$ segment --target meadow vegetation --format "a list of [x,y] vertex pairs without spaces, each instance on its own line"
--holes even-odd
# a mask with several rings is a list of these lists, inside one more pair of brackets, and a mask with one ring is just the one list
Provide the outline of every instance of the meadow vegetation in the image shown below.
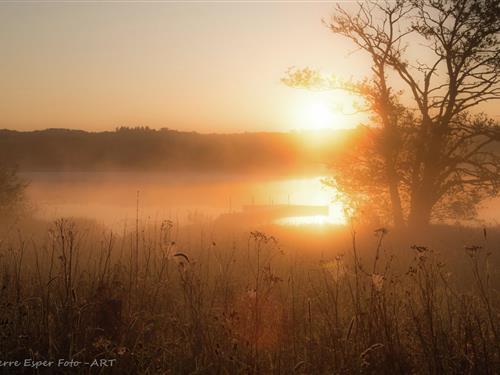
[[[155,222],[138,220],[120,233],[113,233],[88,221],[61,219],[51,224],[37,223],[4,233],[0,245],[0,291],[1,357],[12,359],[54,359],[63,358],[86,361],[96,358],[117,358],[114,368],[92,369],[96,373],[137,374],[216,374],[259,373],[290,374],[356,373],[387,374],[496,374],[500,366],[498,271],[500,230],[494,228],[482,229],[451,227],[431,228],[432,233],[415,233],[412,238],[381,228],[349,227],[332,230],[307,228],[290,230],[271,226],[256,231],[219,228],[212,222],[200,219],[182,227],[171,221]],[[71,373],[88,373],[89,369],[78,368]]]
[[[466,222],[485,220],[477,213],[500,195],[500,126],[493,109],[482,115],[482,104],[500,99],[500,2],[492,0],[373,0],[337,5],[325,25],[363,54],[370,76],[347,79],[308,68],[290,68],[282,80],[287,86],[316,91],[341,91],[352,103],[354,114],[366,114],[368,122],[350,130],[340,99],[329,110],[320,103],[313,113],[328,129],[279,133],[205,134],[144,127],[119,127],[114,131],[93,132],[63,129],[27,131],[0,130],[0,371],[7,373],[224,374],[500,374],[500,227],[461,226]],[[245,49],[258,61],[284,60],[269,58],[273,42],[290,49],[295,43],[282,42],[264,25],[247,29],[242,40],[227,39],[195,49],[185,26],[165,65],[142,51],[142,42],[129,44],[133,55],[109,66],[126,73],[126,79],[100,80],[94,73],[107,72],[106,65],[88,58],[99,55],[112,62],[116,53],[148,28],[124,22],[135,35],[115,43],[115,36],[128,36],[99,17],[94,29],[90,9],[84,13],[85,30],[73,41],[70,28],[78,31],[78,21],[49,19],[55,34],[36,32],[58,50],[51,65],[52,50],[32,39],[44,16],[37,13],[35,30],[27,26],[32,15],[7,23],[7,30],[18,24],[28,51],[43,51],[42,63],[21,52],[21,63],[7,59],[7,66],[19,66],[20,81],[12,81],[13,93],[30,93],[15,109],[44,109],[34,123],[51,123],[54,103],[82,124],[93,109],[109,123],[114,118],[161,118],[160,114],[185,115],[180,126],[210,126],[203,111],[219,115],[221,125],[232,120],[250,125],[259,118],[259,127],[288,122],[285,101],[270,101],[261,113],[248,94],[253,90],[266,91],[256,78],[266,77],[251,60],[248,69],[232,58]],[[274,188],[254,195],[248,176],[324,177],[339,208],[313,190],[301,189],[300,177],[286,194],[291,207],[290,191],[312,208],[320,204],[325,220],[335,211],[357,219],[344,226],[280,227],[272,224],[244,226],[235,218],[261,216],[234,210],[243,201],[266,201],[262,222],[271,220],[267,211],[276,212]],[[90,215],[100,220],[121,195],[129,199],[129,188],[137,192],[136,219],[113,231],[92,221],[63,218],[50,223],[37,221],[27,208],[26,184],[13,168],[40,177],[37,205],[48,203],[51,197],[71,208],[75,201],[61,197],[61,191],[79,191],[88,209],[97,195],[103,206]],[[143,188],[136,172],[144,173],[150,201],[179,211],[189,196],[188,208],[206,206],[228,214],[215,221],[194,213],[186,222],[149,220],[139,215],[139,193]],[[2,361],[113,361],[113,367],[7,368]],[[198,53],[206,50],[213,56],[224,79],[204,82],[209,73],[186,61],[209,65]],[[150,82],[169,78],[148,105],[120,100],[127,93],[156,94]],[[188,46],[182,55],[182,92],[176,89],[175,59],[177,47]],[[99,100],[76,100],[79,88],[91,89],[96,84]],[[99,94],[117,101],[121,110],[107,109]],[[29,85],[37,71],[51,85]],[[134,73],[138,56],[148,56],[148,65]],[[223,66],[229,60],[241,78],[233,79]],[[157,77],[149,68],[151,60],[158,66],[169,66]],[[350,52],[333,43],[338,62]],[[156,47],[148,34],[147,45],[169,50],[170,37]],[[165,32],[155,28],[154,35],[173,34],[179,17]],[[119,95],[110,95],[111,81],[122,85]],[[208,178],[210,174],[226,177],[234,186]],[[162,108],[154,116],[145,111],[154,102]],[[103,48],[107,33],[113,36],[110,51]],[[147,85],[134,87],[146,71]],[[190,7],[185,20],[198,22]],[[217,52],[234,44],[236,53]],[[82,84],[72,79],[87,76],[93,78]],[[90,35],[98,36],[99,43],[92,47]],[[243,102],[251,104],[245,111],[237,112]],[[200,21],[208,21],[211,12],[204,12]],[[356,74],[356,63],[344,71]],[[368,221],[390,224],[390,230]],[[317,121],[301,121],[305,129]],[[176,183],[176,173],[188,182]],[[69,83],[60,87],[54,77]],[[308,33],[300,27],[300,41]],[[50,98],[47,106],[37,96]],[[81,107],[86,116],[71,111]],[[168,89],[177,100],[169,102]],[[127,172],[117,179],[109,174]],[[52,94],[65,93],[63,101]],[[28,69],[31,63],[43,70]]]

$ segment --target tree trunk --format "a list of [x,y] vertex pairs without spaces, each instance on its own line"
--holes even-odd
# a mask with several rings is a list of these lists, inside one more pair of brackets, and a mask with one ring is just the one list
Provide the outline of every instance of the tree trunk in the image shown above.
[[433,162],[432,158],[426,158],[423,164],[423,171],[422,178],[417,185],[414,185],[411,190],[410,212],[408,218],[408,227],[413,230],[426,229],[430,224],[433,208],[439,198],[435,190],[437,173],[439,171],[436,169],[437,161]]
[[391,203],[391,209],[395,228],[400,229],[405,228],[405,222],[403,213],[401,200],[398,187],[397,179],[394,172],[391,167],[388,172],[389,176],[388,175],[389,181],[389,191]]
[[419,135],[417,154],[413,168],[413,179],[411,188],[410,209],[408,220],[408,228],[414,230],[425,229],[429,226],[431,219],[433,207],[440,198],[437,194],[436,188],[439,177],[441,161],[440,156],[444,145],[443,136],[443,131],[428,119],[423,121]]
[[413,203],[408,218],[408,228],[414,230],[426,229],[429,226],[431,217],[432,207],[433,206],[425,197],[421,197],[416,199],[414,205]]
[[384,158],[385,170],[391,205],[391,210],[393,222],[396,228],[401,229],[405,227],[405,222],[399,188],[400,179],[396,167],[396,162],[398,158],[398,154],[401,146],[401,142],[397,127],[392,123],[390,122],[388,117],[384,115],[383,119],[386,125],[382,134],[381,146],[382,148],[381,152]]

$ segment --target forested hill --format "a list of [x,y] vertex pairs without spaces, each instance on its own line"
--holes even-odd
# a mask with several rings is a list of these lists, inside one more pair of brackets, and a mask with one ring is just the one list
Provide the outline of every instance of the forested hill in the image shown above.
[[135,171],[139,170],[158,171],[210,171],[233,172],[312,172],[327,160],[332,152],[346,146],[354,131],[345,131],[314,133],[297,132],[283,133],[203,134],[188,132],[182,132],[168,129],[155,130],[147,128],[122,128],[115,131],[95,132],[61,129],[49,129],[41,131],[20,132],[9,130],[0,130],[0,162],[12,165],[17,165],[20,171]]

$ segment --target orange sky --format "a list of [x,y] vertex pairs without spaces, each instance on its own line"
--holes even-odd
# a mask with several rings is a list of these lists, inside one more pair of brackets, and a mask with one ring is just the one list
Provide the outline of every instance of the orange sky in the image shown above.
[[[160,127],[207,132],[282,131],[307,127],[304,123],[322,111],[319,94],[287,88],[279,81],[289,66],[308,66],[345,77],[363,77],[370,73],[367,59],[361,54],[348,54],[355,49],[348,41],[334,36],[320,22],[331,13],[334,3],[160,3],[156,2],[118,3],[33,3],[0,3],[0,47],[3,55],[0,61],[0,128],[23,130],[59,127],[93,130],[108,130],[122,125]],[[332,116],[331,121],[349,121],[341,116]],[[338,107],[340,98],[333,97],[333,105]]]

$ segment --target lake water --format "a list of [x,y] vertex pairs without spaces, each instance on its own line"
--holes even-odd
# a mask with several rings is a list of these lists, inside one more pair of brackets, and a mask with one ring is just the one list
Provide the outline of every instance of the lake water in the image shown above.
[[[67,172],[45,173],[23,173],[22,176],[29,181],[28,195],[36,210],[38,216],[48,219],[71,216],[95,219],[108,225],[123,225],[124,221],[135,220],[138,202],[140,218],[165,219],[184,221],[195,215],[203,215],[214,219],[223,213],[239,212],[244,205],[278,205],[282,204],[303,205],[329,205],[330,214],[326,216],[300,217],[285,218],[281,223],[294,225],[309,224],[340,224],[344,222],[343,209],[341,203],[332,203],[333,191],[321,183],[322,176],[291,177],[256,176],[211,174],[130,173],[126,172],[98,173],[83,173]],[[487,203],[480,212],[481,218],[490,223],[498,223],[500,219],[500,198]]]
[[[64,216],[74,216],[92,218],[111,224],[135,217],[138,201],[140,215],[162,219],[185,218],[194,213],[215,217],[223,213],[237,212],[245,205],[277,205],[282,204],[305,205],[330,205],[333,211],[340,206],[331,203],[332,192],[322,185],[320,176],[283,178],[261,176],[181,174],[153,173],[87,173],[25,173],[21,175],[29,181],[28,196],[35,206],[37,215],[46,218],[54,218]],[[331,213],[329,220],[342,222],[342,209]]]

